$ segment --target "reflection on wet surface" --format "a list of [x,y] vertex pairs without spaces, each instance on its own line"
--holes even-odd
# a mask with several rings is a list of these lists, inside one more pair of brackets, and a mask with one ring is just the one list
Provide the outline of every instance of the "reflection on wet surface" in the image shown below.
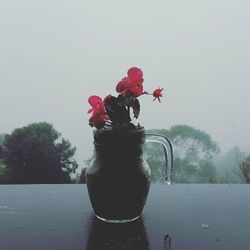
[[141,249],[145,250],[150,249],[149,246],[148,237],[144,225],[142,217],[137,220],[133,222],[121,224],[116,224],[103,222],[99,220],[93,215],[91,215],[88,220],[87,225],[88,229],[88,233],[87,250],[93,250],[100,249],[98,250],[107,249],[129,249],[127,250]]
[[0,207],[0,249],[20,250],[20,246],[24,249],[48,250],[67,249],[73,250],[94,249],[100,250],[104,249],[125,249],[182,250],[186,249],[201,250],[249,250],[250,201],[249,197],[250,185],[198,185],[161,185],[155,184],[151,186],[148,199],[141,219],[127,224],[111,224],[100,221],[94,217],[87,193],[86,185],[31,185],[1,186],[0,191],[1,202]]
[[164,238],[164,250],[171,250],[171,242],[172,240],[170,236],[169,235],[165,235]]

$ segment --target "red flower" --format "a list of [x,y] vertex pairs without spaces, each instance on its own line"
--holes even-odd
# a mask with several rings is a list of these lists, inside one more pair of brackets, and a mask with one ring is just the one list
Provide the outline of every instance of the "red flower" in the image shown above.
[[[88,111],[88,113],[92,113],[92,115],[89,120],[90,125],[95,126],[97,129],[102,128],[109,119],[109,118],[107,115],[104,104],[101,97],[97,96],[90,96],[88,100],[89,104],[93,107]],[[105,99],[109,98],[111,96],[107,96]]]
[[155,89],[153,93],[154,98],[155,97],[153,101],[155,101],[157,98],[159,102],[161,102],[160,97],[162,97],[162,93],[161,93],[163,90],[163,88],[157,88],[159,89]]
[[141,69],[134,67],[133,67],[129,69],[127,73],[128,76],[123,78],[122,79],[117,85],[116,87],[116,91],[125,95],[130,94],[134,97],[139,97],[143,92],[143,86],[142,84],[144,79],[143,78],[143,73]]
[[103,103],[102,98],[98,96],[90,96],[88,100],[89,104],[93,107],[87,111],[89,112],[87,113],[91,113],[94,109],[96,107],[99,105],[102,105]]
[[99,109],[94,109],[93,113],[92,114],[92,115],[89,120],[90,124],[90,125],[94,126],[98,129],[102,128],[109,119],[109,117],[107,115],[105,110],[101,108]]

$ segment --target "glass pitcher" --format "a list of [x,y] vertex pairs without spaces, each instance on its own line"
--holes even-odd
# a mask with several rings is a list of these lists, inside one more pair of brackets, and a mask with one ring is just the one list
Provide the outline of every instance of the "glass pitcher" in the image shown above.
[[166,180],[167,184],[171,183],[173,164],[173,156],[172,147],[170,142],[165,136],[150,133],[146,134],[144,129],[128,130],[123,131],[110,129],[100,129],[94,131],[94,136],[95,158],[92,164],[86,171],[86,182],[91,203],[96,217],[105,222],[118,223],[124,223],[133,221],[139,218],[145,205],[150,185],[150,177],[151,171],[147,163],[143,158],[143,151],[142,147],[145,142],[156,142],[161,144],[164,149],[166,164]]

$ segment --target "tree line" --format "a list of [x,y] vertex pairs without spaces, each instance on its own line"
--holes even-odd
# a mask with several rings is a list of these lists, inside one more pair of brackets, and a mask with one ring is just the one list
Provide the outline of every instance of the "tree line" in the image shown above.
[[[95,153],[85,161],[81,174],[77,174],[76,177],[72,177],[76,172],[79,167],[74,157],[76,150],[68,140],[64,139],[60,133],[54,129],[53,125],[45,122],[33,123],[23,127],[15,129],[10,135],[0,134],[0,184],[22,184],[55,183],[84,183],[86,167],[90,166]],[[210,135],[205,132],[186,125],[177,125],[167,129],[158,129],[148,130],[147,132],[162,134],[171,140],[173,145],[174,157],[174,183],[250,183],[250,156],[243,152],[238,148],[234,148],[223,157],[219,155],[220,149],[217,143],[213,141]],[[165,179],[165,169],[163,153],[163,148],[159,145],[151,143],[146,143],[144,147],[144,156],[151,168],[152,174],[151,178],[153,182],[163,182]]]

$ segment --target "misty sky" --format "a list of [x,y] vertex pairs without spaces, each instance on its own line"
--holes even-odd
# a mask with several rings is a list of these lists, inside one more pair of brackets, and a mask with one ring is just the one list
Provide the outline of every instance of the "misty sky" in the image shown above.
[[177,124],[186,124],[205,131],[211,135],[214,141],[218,142],[223,152],[237,145],[250,153],[250,47],[250,0],[234,0],[145,1],[128,1],[41,0],[0,0],[0,125],[0,133],[10,133],[14,129],[33,122],[48,121],[77,147],[79,163],[90,154],[92,146],[92,130],[88,125],[88,96],[95,94],[102,96],[115,93],[115,85],[123,77],[130,66],[141,67],[144,73],[144,89],[150,91],[160,86],[165,88],[163,103],[152,102],[151,96],[141,96],[140,101],[142,106],[139,121],[145,128],[167,128]]

